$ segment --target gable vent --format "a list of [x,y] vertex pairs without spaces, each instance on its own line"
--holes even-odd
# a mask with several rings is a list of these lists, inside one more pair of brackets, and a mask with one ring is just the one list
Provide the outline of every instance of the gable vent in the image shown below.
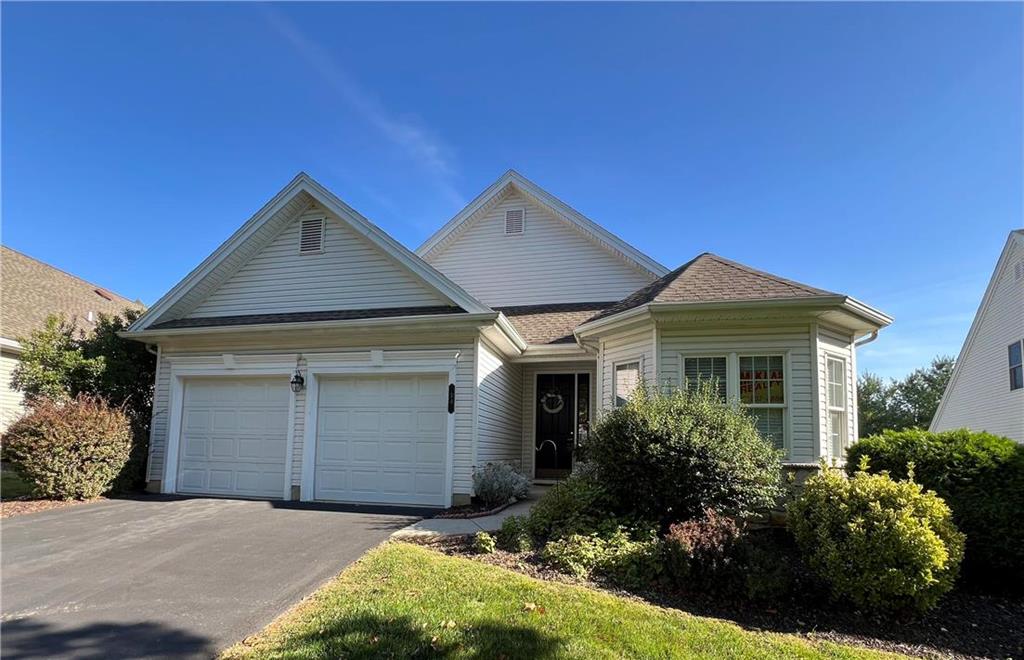
[[1019,281],[1024,279],[1024,259],[1016,263],[1014,267],[1014,273],[1015,281]]
[[301,255],[310,254],[320,254],[323,250],[325,218],[310,218],[301,220],[299,252]]
[[510,209],[505,211],[505,235],[522,234],[524,231],[524,219],[525,213],[524,209]]

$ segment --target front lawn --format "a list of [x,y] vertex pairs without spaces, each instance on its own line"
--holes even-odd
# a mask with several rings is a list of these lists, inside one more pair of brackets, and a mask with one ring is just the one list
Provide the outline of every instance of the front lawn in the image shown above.
[[731,623],[671,611],[578,586],[544,582],[503,569],[408,544],[390,543],[374,550],[308,599],[256,636],[225,651],[224,658],[299,658],[382,657],[529,658],[661,657],[694,658],[866,658],[895,657],[830,643],[811,641],[792,635],[746,631]]

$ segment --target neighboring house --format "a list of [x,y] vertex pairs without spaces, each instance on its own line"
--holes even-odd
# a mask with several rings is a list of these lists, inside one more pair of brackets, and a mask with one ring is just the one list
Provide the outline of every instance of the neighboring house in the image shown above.
[[1011,232],[999,259],[955,365],[949,382],[930,426],[931,431],[941,431],[965,427],[1011,438],[1024,444],[1024,228]]
[[442,506],[469,500],[474,468],[496,461],[510,461],[537,479],[559,478],[571,471],[573,443],[584,441],[593,416],[625,399],[639,382],[675,388],[686,379],[718,377],[723,393],[756,413],[760,430],[795,465],[838,456],[857,433],[855,343],[892,322],[887,316],[853,299],[781,278],[705,253],[672,272],[511,170],[499,179],[413,253],[302,173],[131,327],[124,335],[156,346],[159,353],[148,475],[151,490],[235,496]]
[[22,351],[22,341],[34,331],[43,328],[49,315],[61,314],[83,331],[90,331],[101,313],[109,315],[122,314],[127,307],[143,309],[141,302],[132,301],[5,246],[0,247],[0,344],[0,433],[23,413],[23,395],[11,386],[11,378]]

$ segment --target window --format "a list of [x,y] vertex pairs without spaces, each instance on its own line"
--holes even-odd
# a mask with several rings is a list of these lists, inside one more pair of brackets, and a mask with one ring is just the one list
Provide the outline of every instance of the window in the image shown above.
[[509,209],[505,211],[505,235],[523,234],[524,230],[524,225],[525,209]]
[[325,223],[325,218],[308,218],[302,220],[300,228],[299,251],[299,255],[314,254],[320,254],[323,250]]
[[765,356],[739,356],[739,387],[740,403],[747,407],[755,417],[758,431],[778,449],[785,449],[785,414],[786,410],[784,357],[780,355],[767,355]]
[[640,365],[639,361],[626,363],[615,365],[615,407],[620,407],[626,403],[630,395],[639,384],[640,370]]
[[1024,361],[1021,360],[1024,355],[1024,340],[1010,344],[1008,348],[1009,360],[1010,386],[1011,391],[1024,388]]
[[695,391],[703,380],[712,382],[717,389],[720,397],[725,401],[727,394],[727,358],[723,356],[712,356],[708,357],[683,357],[683,376],[685,385],[689,391]]
[[839,457],[843,455],[848,443],[846,380],[846,364],[844,360],[827,356],[826,360],[827,372],[827,403],[829,418],[829,426],[828,431],[833,456]]

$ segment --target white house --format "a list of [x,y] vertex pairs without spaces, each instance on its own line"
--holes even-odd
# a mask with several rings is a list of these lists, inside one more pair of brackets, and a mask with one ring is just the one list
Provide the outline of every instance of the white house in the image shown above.
[[754,411],[763,435],[784,452],[787,463],[802,464],[837,456],[857,433],[855,343],[892,322],[886,315],[850,297],[793,282],[705,252],[672,272],[515,172],[509,171],[412,253],[305,174],[301,173],[201,264],[145,313],[125,334],[155,346],[159,355],[148,477],[153,491],[253,497],[444,506],[470,498],[474,467],[509,460],[537,479],[559,478],[572,470],[575,444],[584,440],[594,416],[623,400],[639,382],[674,388],[686,378],[717,377],[725,395]]
[[1011,231],[999,259],[955,365],[950,381],[930,426],[932,431],[966,428],[993,433],[1024,443],[1024,296],[1024,229]]

